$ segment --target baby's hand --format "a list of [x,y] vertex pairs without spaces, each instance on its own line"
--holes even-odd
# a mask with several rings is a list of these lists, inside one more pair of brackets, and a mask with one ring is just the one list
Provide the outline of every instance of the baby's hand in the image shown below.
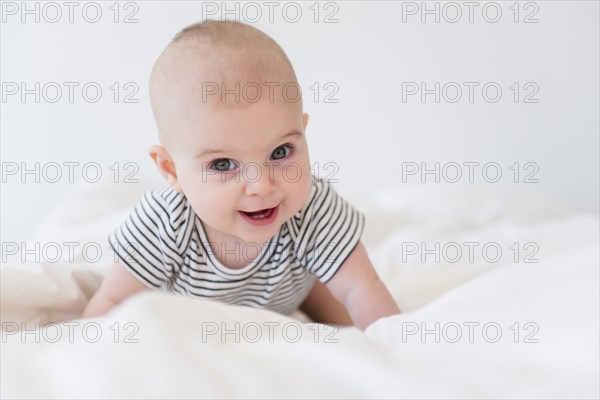
[[120,263],[115,263],[103,281],[101,287],[94,295],[88,304],[81,318],[90,318],[103,315],[127,298],[138,292],[149,289],[141,281],[134,276]]
[[380,280],[369,259],[366,250],[360,241],[337,272],[326,284],[333,294],[346,308],[355,325],[363,330],[380,318],[400,313],[401,311],[382,281]]

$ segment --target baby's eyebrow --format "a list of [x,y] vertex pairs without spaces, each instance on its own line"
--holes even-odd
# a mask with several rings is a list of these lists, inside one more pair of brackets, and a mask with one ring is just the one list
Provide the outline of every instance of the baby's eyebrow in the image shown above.
[[299,131],[294,130],[292,131],[291,131],[282,136],[280,139],[282,139],[293,136],[302,136],[303,134],[303,133]]
[[206,156],[210,154],[220,153],[224,153],[226,151],[220,150],[210,149],[206,149],[195,156],[195,158],[201,158]]
[[[226,151],[224,150],[210,149],[206,149],[201,152],[194,157],[197,158],[201,158],[211,154],[226,153]],[[294,136],[294,137],[298,136],[302,136],[303,134],[302,132],[295,130],[293,130],[281,136],[279,140]]]

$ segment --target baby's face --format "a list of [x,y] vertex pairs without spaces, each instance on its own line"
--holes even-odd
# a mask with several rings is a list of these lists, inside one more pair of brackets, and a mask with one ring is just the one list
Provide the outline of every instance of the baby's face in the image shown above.
[[282,224],[305,206],[308,200],[312,183],[308,149],[305,132],[308,116],[303,113],[301,103],[291,103],[278,96],[271,100],[266,97],[257,102],[238,105],[203,103],[189,108],[198,110],[179,121],[180,130],[171,156],[175,165],[178,185],[203,223],[210,241],[220,245],[243,241],[263,244],[276,234]]

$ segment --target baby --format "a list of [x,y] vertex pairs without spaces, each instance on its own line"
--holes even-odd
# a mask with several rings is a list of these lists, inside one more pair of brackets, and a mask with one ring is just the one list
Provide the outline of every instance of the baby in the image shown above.
[[252,307],[265,308],[288,315],[299,308],[316,322],[352,325],[364,329],[379,318],[399,313],[399,309],[375,271],[360,240],[365,217],[339,196],[330,184],[312,175],[305,131],[309,119],[303,108],[295,71],[285,53],[274,40],[256,28],[233,21],[207,21],[189,26],[178,33],[156,61],[150,77],[150,97],[161,144],[150,147],[149,153],[168,185],[147,192],[130,215],[109,239],[118,259],[85,310],[83,318],[102,315],[130,296],[143,290],[159,288],[185,295]]

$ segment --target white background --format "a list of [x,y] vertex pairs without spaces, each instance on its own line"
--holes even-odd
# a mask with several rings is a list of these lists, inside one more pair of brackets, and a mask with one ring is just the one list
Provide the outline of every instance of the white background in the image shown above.
[[[402,182],[402,162],[426,163],[431,169],[435,163],[463,162],[498,163],[503,174],[498,185],[540,191],[561,199],[574,208],[599,213],[599,2],[591,1],[485,2],[477,2],[469,23],[469,8],[459,1],[454,8],[430,1],[426,7],[440,10],[439,23],[431,13],[421,22],[422,2],[354,2],[298,3],[303,15],[294,24],[295,7],[277,3],[270,22],[269,9],[262,1],[244,8],[244,3],[228,3],[228,19],[254,20],[258,5],[261,15],[256,25],[280,43],[293,63],[304,92],[306,110],[310,115],[308,133],[312,163],[319,163],[322,177],[333,170],[323,169],[328,161],[337,164],[337,189],[351,200],[391,185],[405,185],[407,191],[421,184],[419,174]],[[157,139],[147,94],[147,80],[154,61],[177,30],[204,18],[219,19],[225,12],[223,2],[127,2],[96,2],[103,14],[95,24],[84,19],[95,19],[96,6],[81,1],[73,9],[73,23],[69,22],[69,8],[61,2],[51,4],[28,2],[27,8],[40,11],[24,15],[21,1],[2,3],[1,54],[2,107],[1,112],[1,154],[4,172],[1,197],[1,232],[3,241],[25,241],[39,223],[63,198],[83,184],[82,166],[91,162],[99,163],[103,175],[99,183],[109,184],[115,178],[113,164],[119,162],[118,185],[124,185],[127,161],[139,167],[133,178],[160,179],[145,151]],[[455,81],[463,88],[462,99],[454,103],[428,95],[423,103],[418,95],[402,100],[403,82],[425,82],[429,89]],[[35,175],[5,174],[14,163],[32,168],[38,161],[41,168],[51,162],[64,166],[59,183],[35,182]],[[56,95],[51,90],[36,103],[34,95],[9,95],[6,89],[23,82],[31,89],[54,81],[63,88],[62,98],[54,104],[46,100]],[[96,104],[82,98],[82,86],[95,81],[104,91]],[[496,103],[485,101],[481,89],[488,81],[498,84],[504,92]],[[536,163],[538,183],[523,183],[526,162]],[[128,81],[138,86],[137,103],[123,103]],[[523,103],[527,82],[537,85],[536,103]],[[333,97],[338,103],[324,103],[327,81],[340,89]],[[71,104],[65,82],[79,82]],[[465,82],[479,82],[471,104]],[[520,167],[519,183],[513,183],[514,171],[508,168],[517,161]],[[74,183],[69,183],[66,162],[74,162]],[[115,104],[110,86],[118,82],[121,93]],[[518,81],[521,97],[515,104],[511,86]],[[480,165],[474,175],[477,184],[494,185],[483,180]],[[485,20],[494,18],[499,7],[502,13],[496,24]],[[136,23],[122,22],[132,12]],[[452,24],[458,8],[463,16]],[[314,84],[320,87],[319,99],[315,97]],[[528,15],[538,23],[522,22]],[[338,22],[324,23],[326,15]],[[45,170],[52,179],[55,169]],[[116,24],[114,9],[120,10]],[[217,8],[216,15],[204,12]],[[320,10],[316,23],[314,9]],[[415,16],[407,12],[417,7]],[[518,22],[513,21],[518,8]]]

